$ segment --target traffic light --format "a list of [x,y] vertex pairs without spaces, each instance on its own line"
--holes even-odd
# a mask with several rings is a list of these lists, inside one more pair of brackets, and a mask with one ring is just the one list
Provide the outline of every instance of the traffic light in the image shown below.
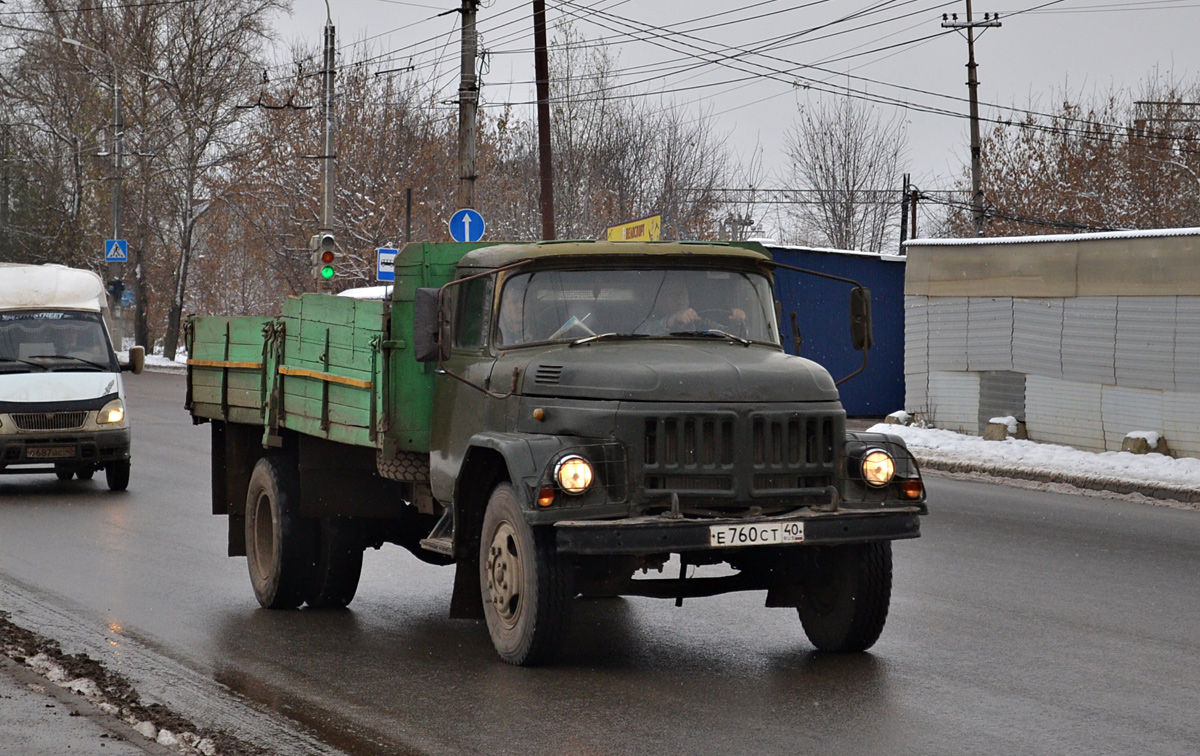
[[313,236],[310,241],[310,246],[312,250],[312,275],[318,282],[331,280],[335,274],[334,265],[336,256],[335,251],[335,243],[333,234],[328,232],[322,232]]

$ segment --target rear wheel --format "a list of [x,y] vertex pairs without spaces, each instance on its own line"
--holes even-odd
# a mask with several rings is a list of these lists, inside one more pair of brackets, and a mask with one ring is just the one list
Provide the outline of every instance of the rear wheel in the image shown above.
[[[105,467],[106,482],[109,489],[113,491],[123,491],[127,489],[130,477],[131,464],[129,460],[124,460],[108,463]],[[88,468],[86,472],[82,470],[77,473],[80,479],[86,480],[91,479],[95,469]]]
[[885,541],[832,547],[815,547],[808,549],[805,555],[798,614],[806,634],[816,648],[823,651],[842,652],[864,651],[878,640],[885,624],[890,602],[892,567],[891,543]]
[[360,577],[363,559],[363,546],[358,522],[347,518],[324,518],[314,523],[319,530],[316,540],[316,553],[305,591],[305,601],[311,608],[344,608],[353,600]]
[[76,477],[80,480],[88,481],[92,479],[96,469],[89,467],[80,469],[75,472]]
[[484,516],[480,558],[480,578],[485,618],[494,647],[504,661],[517,666],[530,666],[545,663],[551,660],[567,629],[573,593],[570,568],[555,552],[552,532],[533,529],[525,520],[511,484],[500,484],[492,493]]
[[75,470],[61,463],[55,463],[55,474],[59,481],[67,481],[71,480],[75,473]]
[[299,474],[294,461],[284,457],[266,457],[257,462],[251,476],[247,494],[245,517],[245,535],[248,569],[256,598],[262,607],[272,609],[295,608],[303,602],[307,577],[314,557],[314,547],[310,524],[299,516],[300,495]]

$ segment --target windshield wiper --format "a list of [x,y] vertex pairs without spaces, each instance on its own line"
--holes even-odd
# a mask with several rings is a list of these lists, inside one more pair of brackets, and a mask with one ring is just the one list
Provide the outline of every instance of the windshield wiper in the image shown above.
[[102,371],[108,372],[111,366],[102,364],[83,358],[70,355],[62,355],[56,354],[54,355],[30,355],[30,359],[63,359],[72,360],[83,363]]
[[574,346],[588,343],[604,339],[615,338],[624,338],[633,339],[648,338],[650,334],[632,334],[626,333],[608,332],[584,337],[571,342],[568,346]]
[[717,329],[707,329],[700,331],[678,331],[669,333],[670,336],[697,336],[719,338],[726,338],[738,342],[747,347],[753,344],[751,340]]
[[43,371],[47,371],[48,368],[40,364],[27,361],[28,360],[6,357],[0,357],[0,362],[19,363],[37,368]]

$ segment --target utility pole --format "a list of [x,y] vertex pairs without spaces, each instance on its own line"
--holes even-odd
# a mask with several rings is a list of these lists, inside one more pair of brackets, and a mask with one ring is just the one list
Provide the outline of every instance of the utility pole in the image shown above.
[[12,255],[11,200],[11,125],[6,123],[1,127],[0,138],[0,159],[3,163],[2,186],[0,190],[2,205],[0,205],[0,223],[3,227],[3,246],[0,250],[1,259],[9,260],[13,259]]
[[971,160],[972,180],[972,193],[971,204],[976,236],[984,237],[984,207],[981,174],[981,151],[979,127],[977,66],[974,54],[974,28],[993,27],[1000,27],[999,14],[985,13],[982,21],[978,22],[973,21],[971,0],[966,0],[966,22],[960,22],[957,18],[957,14],[943,14],[942,28],[965,29],[968,46],[968,80],[970,107]]
[[556,240],[551,142],[551,129],[549,99],[549,82],[547,40],[544,0],[533,0],[533,10],[535,53],[535,69],[539,147],[539,158],[543,240]]
[[459,178],[458,208],[474,208],[475,202],[477,113],[479,95],[479,89],[476,66],[478,44],[477,39],[476,18],[479,0],[463,0],[460,11],[462,15],[462,33],[459,102]]
[[322,194],[320,227],[318,233],[309,241],[313,254],[313,268],[317,291],[331,292],[336,248],[332,227],[335,199],[335,134],[336,128],[335,109],[336,33],[331,18],[327,12],[327,22],[324,28],[324,43],[321,88],[324,146],[322,154]]

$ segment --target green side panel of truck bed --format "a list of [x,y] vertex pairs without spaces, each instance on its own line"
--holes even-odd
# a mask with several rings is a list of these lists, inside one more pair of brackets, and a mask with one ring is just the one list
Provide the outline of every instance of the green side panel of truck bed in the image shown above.
[[286,299],[280,320],[284,334],[283,347],[275,367],[280,390],[279,417],[281,426],[305,434],[360,446],[376,446],[372,425],[378,430],[380,379],[384,370],[381,359],[382,345],[387,329],[387,303],[318,294],[306,294]]
[[189,386],[193,414],[200,417],[233,420],[239,422],[262,423],[266,394],[263,368],[264,358],[264,327],[272,319],[261,317],[205,317],[191,319],[189,339]]

